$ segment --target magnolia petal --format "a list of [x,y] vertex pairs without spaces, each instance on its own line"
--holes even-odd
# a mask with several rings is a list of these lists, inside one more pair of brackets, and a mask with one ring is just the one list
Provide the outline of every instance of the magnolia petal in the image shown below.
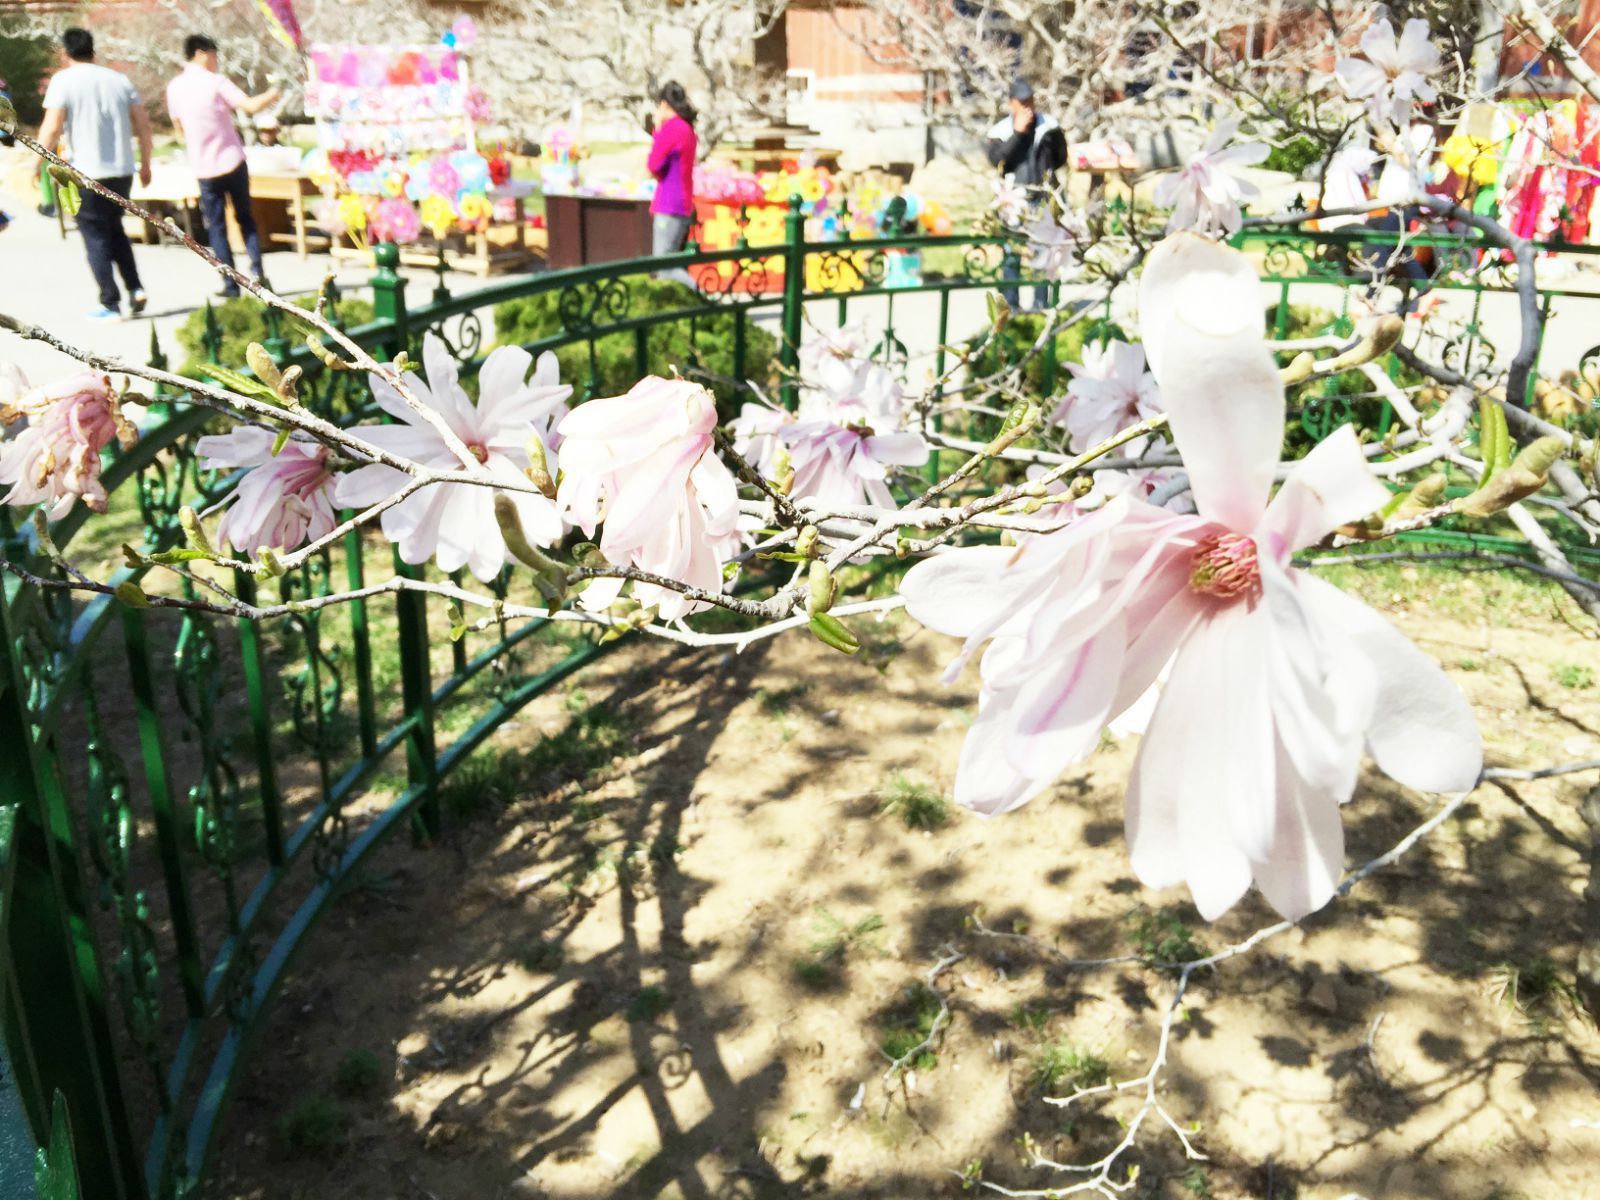
[[1016,689],[1007,755],[1013,767],[1032,778],[1054,779],[1069,764],[1087,757],[1097,746],[1116,689],[1126,635],[1119,619],[1071,653],[1059,654],[1024,678]]
[[1370,470],[1352,425],[1342,425],[1292,468],[1287,480],[1269,505],[1262,524],[1264,547],[1280,564],[1295,550],[1318,543],[1337,527],[1360,519],[1386,505],[1391,495]]
[[1422,791],[1451,793],[1468,791],[1475,787],[1483,769],[1481,737],[1472,708],[1458,687],[1430,657],[1370,608],[1322,580],[1302,575],[1296,579],[1300,593],[1321,619],[1344,629],[1375,672],[1376,692],[1372,718],[1366,729],[1367,749],[1381,770],[1404,785]]
[[1348,96],[1354,99],[1362,99],[1372,96],[1384,88],[1388,78],[1384,71],[1370,62],[1356,58],[1344,58],[1337,62],[1334,73]]
[[1304,602],[1296,585],[1303,575],[1288,572],[1270,560],[1262,564],[1264,639],[1269,642],[1268,669],[1271,705],[1278,740],[1308,786],[1333,794],[1341,804],[1352,795],[1359,774],[1364,732],[1371,720],[1376,687],[1371,669],[1343,629],[1320,619]]
[[274,431],[255,426],[239,425],[226,435],[209,435],[196,440],[194,451],[202,461],[201,465],[208,469],[255,467],[268,461],[276,435]]
[[1264,511],[1281,447],[1285,402],[1277,366],[1265,343],[1263,309],[1255,266],[1246,255],[1197,235],[1178,233],[1160,243],[1150,255],[1140,285],[1139,301],[1148,360],[1161,388],[1173,435],[1186,465],[1199,513],[1241,532],[1254,529]]
[[1267,855],[1253,863],[1255,881],[1262,894],[1282,917],[1296,921],[1326,905],[1334,894],[1342,874],[1344,843],[1339,797],[1318,789],[1299,776],[1287,754],[1280,747],[1277,759],[1277,806],[1274,841]]
[[981,627],[993,627],[994,614],[1020,607],[1026,598],[1026,588],[1019,585],[1008,569],[1020,558],[1018,549],[998,546],[978,546],[946,552],[917,562],[903,577],[900,590],[909,614],[924,626],[956,637],[969,637]]
[[1178,654],[1143,741],[1127,788],[1126,827],[1134,873],[1150,887],[1164,887],[1186,881],[1204,918],[1215,920],[1243,895],[1252,881],[1251,861],[1239,844],[1239,830],[1264,825],[1270,830],[1274,783],[1271,728],[1259,675],[1254,683],[1234,662],[1251,637],[1241,608],[1222,610],[1196,628]]
[[1403,70],[1426,74],[1438,68],[1441,61],[1440,50],[1431,42],[1429,24],[1420,18],[1412,18],[1407,20],[1400,37],[1397,48],[1397,66]]
[[1048,787],[1054,777],[1033,778],[1012,767],[1007,749],[1008,733],[1014,722],[1014,691],[987,694],[980,701],[978,717],[973,723],[963,744],[954,787],[954,798],[957,804],[984,815],[998,815],[1020,807]]
[[1399,66],[1397,41],[1392,24],[1387,18],[1382,18],[1371,25],[1363,34],[1359,42],[1360,49],[1373,63],[1387,71],[1391,71]]
[[335,501],[343,508],[362,509],[388,498],[403,488],[408,478],[402,471],[380,464],[373,464],[342,474],[335,485]]
[[516,346],[503,346],[495,349],[483,362],[479,375],[479,402],[477,408],[479,424],[485,428],[493,428],[512,417],[525,389],[525,383],[533,358],[526,350]]

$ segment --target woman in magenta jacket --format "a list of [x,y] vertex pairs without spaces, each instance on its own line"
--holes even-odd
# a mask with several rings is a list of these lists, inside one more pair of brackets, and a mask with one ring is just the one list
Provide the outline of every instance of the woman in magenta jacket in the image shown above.
[[683,248],[694,219],[693,176],[699,142],[693,128],[696,113],[680,83],[668,82],[661,89],[654,121],[653,136],[647,166],[658,183],[650,210],[653,216],[653,253],[658,256],[677,252]]

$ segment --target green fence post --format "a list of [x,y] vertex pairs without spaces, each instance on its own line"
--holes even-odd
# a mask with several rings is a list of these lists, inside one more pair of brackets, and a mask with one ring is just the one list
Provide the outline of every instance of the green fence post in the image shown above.
[[21,665],[13,650],[22,640],[13,625],[10,598],[0,586],[0,747],[0,811],[9,815],[9,849],[0,862],[4,893],[0,916],[0,985],[8,994],[0,1029],[36,1144],[50,1144],[56,1096],[62,1096],[77,1133],[76,1168],[86,1196],[116,1200],[142,1200],[145,1193],[123,1095],[76,846],[76,835],[63,792],[35,737]]
[[[402,691],[405,716],[414,722],[407,739],[408,782],[425,790],[418,811],[424,831],[431,836],[439,829],[436,753],[434,736],[432,685],[425,595],[405,590],[396,597],[401,657]],[[385,243],[373,248],[377,268],[373,280],[375,318],[393,325],[386,345],[391,358],[409,345],[409,324],[404,292],[406,280],[398,274],[399,252],[396,245]],[[422,570],[403,561],[395,551],[396,573],[409,578],[422,579]]]
[[409,334],[405,297],[406,279],[398,274],[399,250],[394,243],[380,243],[373,248],[376,269],[372,281],[375,320],[391,322],[394,328],[388,347],[392,356],[407,347]]
[[799,350],[802,337],[806,249],[804,242],[804,219],[801,196],[793,194],[789,199],[785,225],[785,269],[780,360],[786,371],[781,393],[784,407],[793,412],[798,406],[798,380]]

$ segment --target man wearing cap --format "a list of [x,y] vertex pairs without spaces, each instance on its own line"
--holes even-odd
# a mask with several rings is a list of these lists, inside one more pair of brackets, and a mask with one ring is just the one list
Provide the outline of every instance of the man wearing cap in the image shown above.
[[[1029,193],[1030,205],[1035,206],[1043,199],[1043,193],[1055,186],[1057,172],[1066,161],[1067,149],[1063,131],[1051,117],[1037,113],[1032,89],[1028,81],[1018,78],[1012,85],[1009,96],[1009,118],[1003,118],[988,131],[987,151],[990,162]],[[1018,279],[1020,267],[1016,254],[1008,250],[1002,259],[1002,272],[1005,279]],[[1019,307],[1019,289],[1001,288],[1002,297],[1014,308]],[[1028,309],[1039,307],[1042,297],[1042,289],[1034,288]]]
[[1053,187],[1057,171],[1065,164],[1067,152],[1064,132],[1050,116],[1037,113],[1033,90],[1027,80],[1019,79],[1012,84],[1009,96],[1009,118],[1003,118],[988,131],[988,160],[1020,185],[1028,188]]

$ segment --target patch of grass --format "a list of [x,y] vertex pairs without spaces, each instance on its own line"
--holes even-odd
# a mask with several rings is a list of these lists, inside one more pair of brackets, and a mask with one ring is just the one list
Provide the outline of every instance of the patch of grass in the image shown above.
[[1522,964],[1503,962],[1490,969],[1490,994],[1494,1001],[1527,1018],[1538,1019],[1544,1017],[1581,1013],[1583,1009],[1581,997],[1573,980],[1565,976],[1558,965],[1546,956],[1538,956]]
[[[880,1042],[880,1050],[890,1062],[898,1062],[929,1039],[943,1006],[938,995],[925,984],[917,983],[906,988],[903,1001],[887,1015],[888,1028]],[[930,1070],[936,1065],[937,1056],[931,1046],[918,1052],[908,1065],[918,1070]]]
[[828,991],[838,984],[838,975],[833,965],[828,962],[801,958],[792,962],[792,972],[797,981],[805,987],[814,991]]
[[826,909],[818,906],[813,927],[817,935],[810,948],[812,954],[822,961],[837,963],[844,961],[853,950],[875,942],[875,936],[885,928],[884,918],[879,914],[873,913],[849,925]]
[[350,1125],[350,1116],[335,1099],[321,1095],[308,1095],[298,1099],[278,1123],[278,1134],[286,1149],[294,1156],[329,1158],[344,1146]]
[[630,1022],[652,1021],[667,1011],[671,1004],[671,997],[661,987],[648,985],[638,991],[625,1009],[625,1017]]
[[1185,1189],[1201,1200],[1213,1200],[1213,1195],[1208,1174],[1202,1167],[1195,1166],[1184,1176],[1182,1182]]
[[1474,672],[1481,670],[1481,665],[1477,660],[1469,658],[1461,658],[1455,664],[1456,668],[1463,671]]
[[1055,1093],[1062,1091],[1066,1085],[1075,1088],[1091,1088],[1101,1086],[1109,1081],[1109,1062],[1096,1053],[1061,1037],[1042,1044],[1034,1060],[1033,1081],[1038,1090]]
[[901,772],[895,772],[881,792],[880,811],[898,817],[908,828],[916,830],[936,830],[946,825],[950,818],[950,806],[945,797],[929,785],[912,779]]
[[1129,945],[1141,956],[1163,963],[1185,963],[1208,957],[1209,951],[1205,945],[1195,939],[1193,932],[1174,908],[1165,908],[1152,912],[1145,910],[1136,912],[1127,917]]
[[510,753],[489,752],[467,758],[440,786],[439,797],[442,808],[453,817],[464,820],[480,816],[512,802],[519,788],[520,756]]
[[361,1096],[373,1094],[382,1082],[384,1073],[382,1063],[376,1054],[365,1048],[356,1048],[345,1054],[336,1065],[334,1073],[334,1087],[343,1096]]
[[564,963],[564,946],[559,942],[548,941],[542,938],[534,938],[524,945],[517,954],[516,960],[519,966],[531,973],[550,973],[559,969]]
[[801,684],[781,689],[759,689],[756,693],[755,698],[764,716],[775,719],[787,716],[791,713],[795,702],[805,693],[805,685]]
[[1595,687],[1594,671],[1589,666],[1573,663],[1563,663],[1556,666],[1553,673],[1556,680],[1561,686],[1571,689],[1589,689]]
[[574,692],[564,701],[574,717],[560,733],[543,738],[526,753],[522,764],[525,777],[540,780],[547,784],[576,780],[609,763],[616,754],[626,748],[633,724],[625,714],[605,705],[589,705],[582,692]]
[[1038,1036],[1043,1034],[1048,1023],[1050,1014],[1049,1010],[1042,1005],[1018,1003],[1010,1011],[1007,1020],[1012,1027]]

